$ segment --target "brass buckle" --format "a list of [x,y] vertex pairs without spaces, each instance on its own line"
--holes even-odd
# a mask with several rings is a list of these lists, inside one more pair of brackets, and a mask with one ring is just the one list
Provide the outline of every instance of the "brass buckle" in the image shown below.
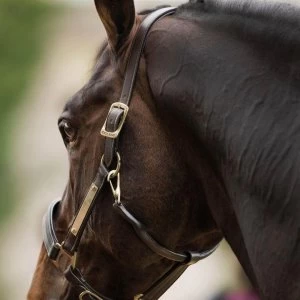
[[62,270],[64,272],[69,265],[72,264],[70,265],[74,268],[76,267],[77,257],[77,252],[75,252],[73,256],[66,252],[63,247],[63,241],[61,244],[57,243],[56,245],[59,249],[60,250],[58,254],[56,259],[55,259],[54,263],[58,269]]
[[125,104],[121,102],[116,102],[111,105],[108,115],[110,114],[113,108],[116,108],[123,109],[124,112],[123,113],[122,118],[116,130],[112,132],[110,132],[106,130],[107,120],[108,117],[106,119],[104,124],[100,132],[102,136],[108,137],[109,138],[113,138],[113,139],[117,138],[124,124],[126,117],[128,113],[129,107]]

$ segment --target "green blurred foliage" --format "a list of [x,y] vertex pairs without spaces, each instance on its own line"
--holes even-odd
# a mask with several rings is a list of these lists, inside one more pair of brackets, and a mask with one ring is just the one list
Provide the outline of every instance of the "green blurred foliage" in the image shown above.
[[10,149],[12,141],[14,137],[10,135],[11,123],[10,117],[15,108],[19,105],[25,90],[33,77],[35,66],[40,57],[47,23],[50,15],[54,8],[45,2],[34,0],[28,0],[24,1],[16,0],[0,0],[0,82],[0,182],[0,221],[10,213],[17,197],[10,171],[10,163],[13,159]]

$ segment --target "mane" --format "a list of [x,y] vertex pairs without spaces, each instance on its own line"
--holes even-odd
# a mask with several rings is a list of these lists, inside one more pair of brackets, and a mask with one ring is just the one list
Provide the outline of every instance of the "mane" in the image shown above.
[[155,11],[162,8],[169,7],[171,6],[169,5],[161,5],[157,6],[158,7],[148,9],[144,9],[138,12],[139,15],[146,15]]
[[286,44],[292,47],[296,45],[300,47],[300,7],[287,3],[264,2],[253,0],[228,0],[189,0],[191,1],[178,7],[176,16],[197,21],[207,21],[213,23],[220,30],[229,30],[233,33],[238,33],[239,37],[246,38],[255,36],[260,40],[269,43],[270,46]]

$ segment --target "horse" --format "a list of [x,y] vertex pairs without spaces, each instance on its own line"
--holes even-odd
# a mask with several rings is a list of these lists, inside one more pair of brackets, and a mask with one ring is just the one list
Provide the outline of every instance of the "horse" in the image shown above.
[[[110,140],[109,131],[104,138],[102,125],[107,124],[106,115],[112,108],[122,110],[121,122],[123,127],[125,107],[113,105],[120,97],[131,48],[140,25],[150,11],[136,15],[133,0],[95,0],[96,9],[107,33],[107,40],[101,48],[90,79],[67,103],[57,123],[69,156],[70,165],[69,180],[58,208],[53,209],[53,226],[58,240],[62,241],[77,228],[71,227],[83,200],[94,198],[95,205],[90,213],[78,247],[76,264],[90,285],[108,299],[131,299],[147,289],[172,269],[175,263],[159,255],[147,246],[136,233],[146,228],[148,234],[166,249],[181,253],[187,250],[202,251],[215,247],[222,238],[226,239],[262,299],[280,299],[295,300],[300,298],[300,178],[299,171],[300,121],[298,116],[300,107],[300,9],[291,5],[233,1],[193,0],[180,6],[172,14],[157,20],[149,30],[133,87],[130,108],[118,144],[118,154],[114,152],[108,163],[100,157],[112,146],[104,141]],[[43,244],[27,299],[78,299],[78,293],[48,256],[47,250]],[[99,165],[104,167],[111,164],[115,165],[109,171],[103,181],[103,188],[99,194],[89,186],[99,170]],[[111,207],[114,201],[123,204],[134,217],[131,224]],[[83,292],[80,299],[102,299],[91,292]],[[143,225],[135,232],[132,227],[137,218]]]

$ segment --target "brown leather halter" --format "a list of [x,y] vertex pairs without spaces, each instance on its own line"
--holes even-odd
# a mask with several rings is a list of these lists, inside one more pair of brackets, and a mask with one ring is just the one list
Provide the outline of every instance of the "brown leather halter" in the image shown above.
[[[141,24],[131,47],[131,52],[126,69],[122,92],[119,102],[112,104],[105,123],[100,133],[105,137],[105,150],[98,170],[96,176],[75,216],[64,241],[60,243],[56,236],[53,220],[55,212],[61,201],[57,200],[50,205],[46,214],[43,220],[43,240],[49,257],[59,269],[64,273],[65,277],[78,292],[80,299],[95,299],[112,300],[96,291],[88,284],[79,270],[76,266],[76,260],[77,250],[83,233],[96,201],[98,194],[109,181],[112,191],[115,200],[113,207],[126,221],[130,223],[138,236],[152,251],[163,257],[175,262],[174,266],[161,277],[156,280],[146,291],[134,297],[134,299],[140,299],[149,300],[157,299],[179,278],[189,265],[207,257],[215,251],[218,245],[210,249],[199,252],[194,252],[188,251],[181,253],[174,252],[162,246],[149,235],[144,227],[126,208],[121,202],[120,185],[120,172],[121,162],[119,153],[117,151],[118,137],[124,124],[128,111],[139,63],[145,43],[148,32],[152,25],[159,19],[163,17],[174,13],[176,9],[171,7],[160,9],[148,15]],[[117,158],[117,166],[113,170],[111,166]],[[112,181],[117,183],[116,189]]]

